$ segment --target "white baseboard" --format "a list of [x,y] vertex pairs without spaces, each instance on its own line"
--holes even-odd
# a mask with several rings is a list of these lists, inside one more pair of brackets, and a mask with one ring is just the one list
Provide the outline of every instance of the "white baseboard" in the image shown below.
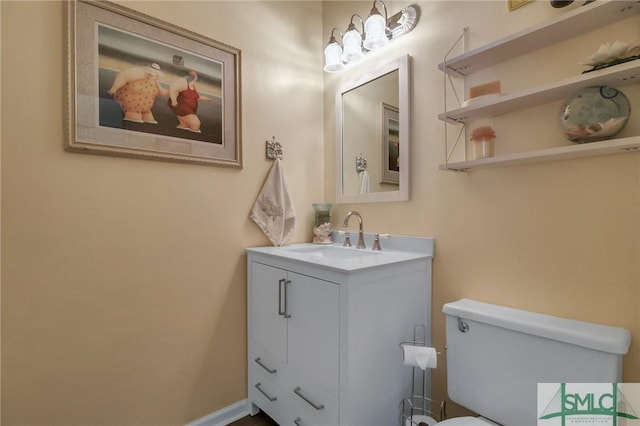
[[248,400],[245,399],[228,406],[185,425],[186,426],[225,426],[245,416],[249,415],[248,404]]

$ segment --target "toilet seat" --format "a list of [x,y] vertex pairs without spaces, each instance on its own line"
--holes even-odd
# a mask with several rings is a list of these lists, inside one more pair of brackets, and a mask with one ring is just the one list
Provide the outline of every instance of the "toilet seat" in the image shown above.
[[475,417],[467,416],[465,417],[460,417],[447,419],[443,421],[437,423],[438,426],[495,426],[500,426],[495,423],[481,417]]

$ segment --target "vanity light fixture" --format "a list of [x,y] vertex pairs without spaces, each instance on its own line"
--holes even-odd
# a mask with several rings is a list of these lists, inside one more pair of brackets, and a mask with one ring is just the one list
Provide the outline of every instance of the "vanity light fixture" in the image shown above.
[[[409,32],[415,27],[419,19],[419,10],[417,5],[410,5],[390,17],[387,17],[387,7],[381,0],[374,0],[369,16],[365,21],[357,14],[352,15],[348,27],[344,34],[337,28],[332,28],[330,39],[324,51],[325,63],[324,70],[328,72],[336,72],[344,69],[345,64],[356,62],[362,59],[367,52],[382,48],[387,45],[389,41]],[[360,19],[362,26],[362,32],[358,31],[353,21],[355,17]],[[342,39],[342,47],[335,37],[336,30],[340,35]],[[375,3],[380,3],[384,11],[383,17]]]

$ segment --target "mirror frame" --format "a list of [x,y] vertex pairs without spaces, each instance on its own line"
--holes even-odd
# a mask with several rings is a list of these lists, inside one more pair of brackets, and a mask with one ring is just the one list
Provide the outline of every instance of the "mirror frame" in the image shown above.
[[[336,203],[342,204],[349,203],[409,201],[410,175],[410,114],[410,56],[407,54],[385,64],[373,71],[367,73],[355,80],[346,83],[341,86],[336,94],[335,104],[336,112]],[[345,194],[343,190],[344,186],[343,177],[344,166],[343,161],[343,147],[345,142],[343,136],[343,107],[342,96],[350,91],[387,74],[398,69],[399,85],[399,143],[401,147],[399,157],[401,167],[399,173],[399,187],[397,191],[385,191],[366,194]]]

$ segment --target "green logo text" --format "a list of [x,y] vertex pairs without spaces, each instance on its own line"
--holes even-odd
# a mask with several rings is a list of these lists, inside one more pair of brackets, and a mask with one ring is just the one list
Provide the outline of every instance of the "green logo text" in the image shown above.
[[[561,426],[565,426],[566,418],[572,416],[604,416],[611,417],[611,425],[617,426],[617,418],[636,419],[640,419],[628,402],[624,395],[620,390],[617,383],[612,383],[611,391],[601,392],[568,392],[565,383],[562,383],[553,397],[541,414],[539,418],[540,420],[555,418],[561,418]],[[583,417],[586,423],[586,417]]]

